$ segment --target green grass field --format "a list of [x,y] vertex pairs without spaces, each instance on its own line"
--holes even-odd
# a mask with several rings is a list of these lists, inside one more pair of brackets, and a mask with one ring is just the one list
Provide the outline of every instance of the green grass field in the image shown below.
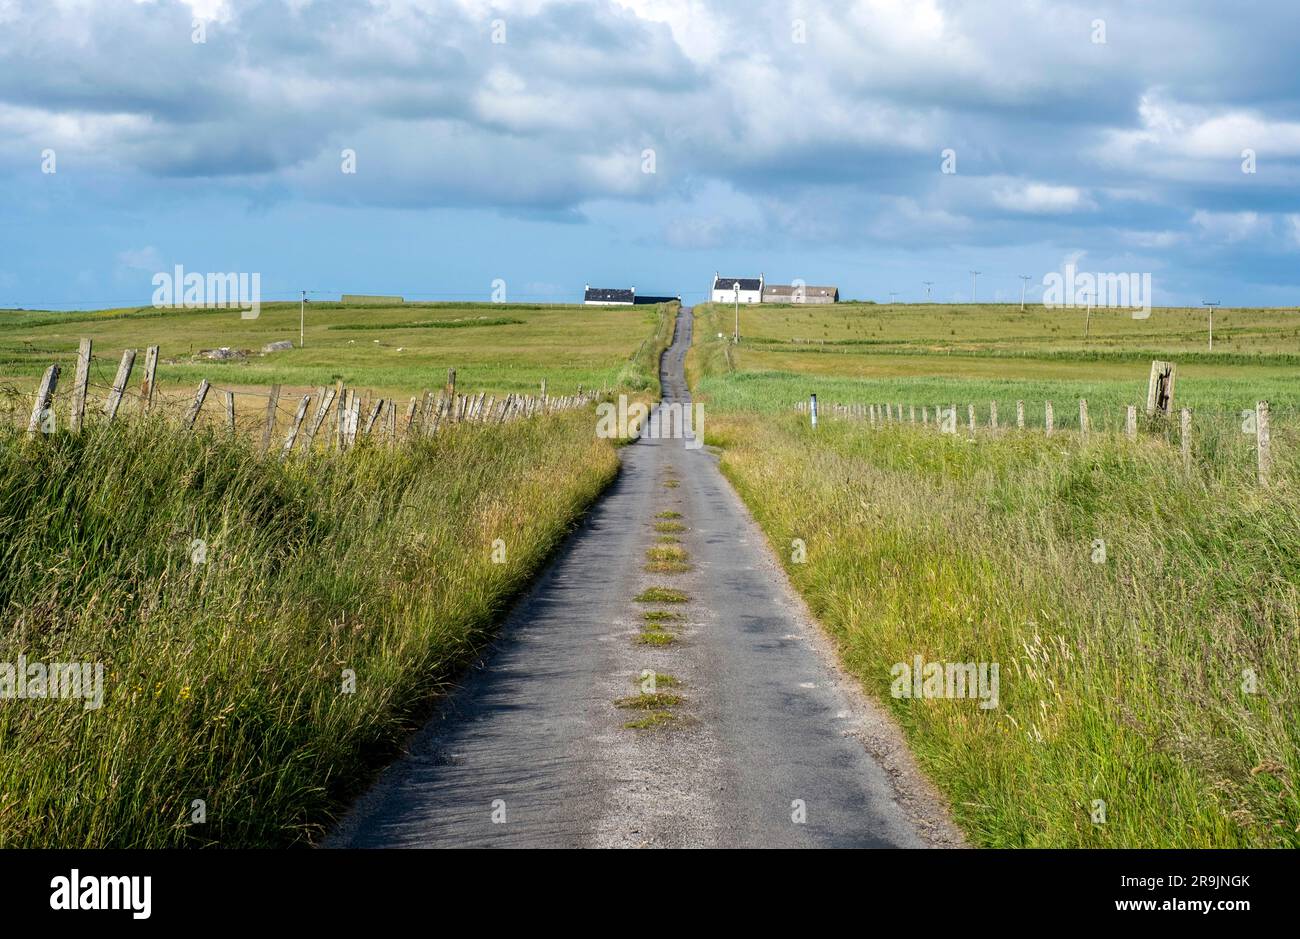
[[[1041,421],[1043,400],[1055,402],[1058,422],[1071,423],[1078,398],[1088,398],[1093,421],[1121,425],[1124,405],[1145,403],[1150,360],[1160,358],[1178,362],[1176,402],[1208,415],[1229,415],[1269,399],[1276,414],[1294,415],[1300,406],[1300,313],[1290,310],[1220,310],[1216,315],[1214,352],[1209,354],[1206,312],[1156,308],[1147,320],[1134,320],[1127,311],[1092,311],[1091,340],[1083,341],[1084,311],[1000,306],[949,306],[844,304],[829,308],[760,306],[741,311],[743,342],[731,359],[740,371],[727,381],[704,386],[719,405],[779,411],[817,391],[822,402],[844,401],[928,405],[974,405],[983,420],[995,399],[1003,416],[1021,399]],[[702,306],[701,334],[715,340],[718,332],[731,336],[732,310]]]
[[[1295,720],[1300,685],[1300,439],[1294,421],[1300,372],[1284,363],[1297,350],[1293,311],[1221,312],[1214,356],[1197,351],[1196,314],[1158,310],[1138,324],[1115,313],[1093,323],[1094,345],[1081,343],[1082,324],[1039,309],[1025,316],[1007,308],[761,308],[741,311],[744,340],[738,350],[716,336],[731,332],[732,310],[703,306],[689,365],[694,387],[709,409],[708,442],[723,447],[723,464],[851,671],[898,719],[923,767],[949,797],[955,816],[975,844],[990,846],[1123,847],[1300,846],[1300,727]],[[985,710],[969,699],[893,697],[891,669],[920,655],[925,662],[1000,664],[1000,706]],[[1193,406],[1192,467],[1183,470],[1177,429],[1147,424],[1136,442],[1119,432],[1122,405],[1143,402],[1151,357],[1179,363],[1174,406]],[[834,419],[827,406],[835,402],[959,406],[959,433]],[[1260,398],[1274,401],[1274,474],[1266,490],[1255,479],[1254,438],[1241,432],[1236,412]],[[818,392],[825,418],[815,432],[790,407]],[[1041,430],[1042,400],[1054,400],[1062,432],[1048,440]],[[1094,429],[1085,442],[1076,431],[1078,397],[1089,397]],[[1021,398],[1038,430],[1005,430]],[[980,430],[966,432],[966,403],[979,404]],[[990,400],[998,400],[1004,430],[986,427]]]
[[[617,442],[597,437],[590,407],[498,424],[446,424],[435,434],[397,442],[362,437],[355,448],[268,456],[209,422],[187,434],[165,412],[146,417],[126,405],[113,424],[93,413],[85,430],[28,436],[14,422],[0,424],[0,663],[93,663],[103,668],[101,706],[28,694],[18,698],[11,673],[0,710],[0,847],[281,846],[313,842],[490,637],[503,612],[618,470]],[[307,349],[239,364],[168,364],[165,379],[183,386],[203,375],[227,384],[371,382],[376,392],[437,387],[455,365],[462,389],[533,392],[543,376],[555,395],[595,385],[642,395],[656,392],[658,356],[672,334],[666,310],[425,308],[315,310]],[[14,399],[29,411],[34,376],[52,359],[70,364],[78,336],[92,335],[104,354],[152,342],[177,353],[216,344],[255,347],[282,337],[298,310],[276,307],[251,324],[232,314],[54,314],[11,315],[3,322],[5,369],[23,389]],[[509,325],[333,330],[353,322],[459,321],[481,316],[518,318]]]
[[[160,345],[159,392],[181,406],[205,377],[214,387],[250,392],[250,397],[237,396],[236,411],[255,415],[262,405],[254,395],[279,382],[287,398],[340,381],[373,397],[407,399],[424,389],[442,387],[449,368],[457,369],[458,388],[478,393],[536,393],[545,378],[551,395],[640,383],[644,391],[656,380],[654,368],[628,366],[639,349],[644,357],[661,311],[657,306],[631,308],[489,304],[408,304],[367,307],[334,303],[308,303],[305,348],[299,348],[299,304],[264,305],[258,320],[243,320],[235,310],[156,310],[151,308],[67,313],[0,311],[0,392],[19,413],[48,364],[61,364],[65,389],[71,385],[79,339],[93,339],[92,398],[106,394],[124,348],[140,350],[130,387],[139,387],[145,347]],[[200,351],[224,347],[248,353],[246,358],[216,362],[199,357]],[[294,349],[262,355],[263,346],[282,339],[294,342]]]

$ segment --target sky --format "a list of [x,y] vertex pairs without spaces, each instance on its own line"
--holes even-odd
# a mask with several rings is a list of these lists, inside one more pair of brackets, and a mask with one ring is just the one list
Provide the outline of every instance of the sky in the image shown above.
[[1032,301],[1052,271],[1151,273],[1156,305],[1297,306],[1300,296],[1300,8],[1293,0],[851,0],[38,0],[0,0],[0,306],[55,309],[148,304],[157,272],[259,272],[264,300],[350,293],[401,294],[409,299],[485,300],[538,301],[577,301],[585,284],[704,300],[714,273],[839,286],[844,299],[969,301],[978,300],[1019,300],[1024,275]]

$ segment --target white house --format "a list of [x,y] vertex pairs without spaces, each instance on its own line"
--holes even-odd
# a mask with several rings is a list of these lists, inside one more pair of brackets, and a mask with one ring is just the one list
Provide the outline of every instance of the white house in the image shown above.
[[715,277],[711,292],[711,301],[718,303],[734,303],[737,298],[737,288],[739,296],[739,302],[743,304],[756,304],[762,301],[764,277],[761,273],[759,278],[723,277],[715,272]]

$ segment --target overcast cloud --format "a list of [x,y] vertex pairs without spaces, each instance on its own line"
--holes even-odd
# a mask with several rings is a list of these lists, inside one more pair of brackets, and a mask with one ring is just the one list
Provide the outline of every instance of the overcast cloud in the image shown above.
[[[147,300],[149,264],[262,271],[269,290],[288,296],[301,287],[475,296],[497,275],[524,286],[598,283],[696,296],[714,270],[839,283],[848,296],[916,298],[930,279],[940,299],[967,299],[970,269],[984,270],[981,295],[1019,296],[1019,273],[1039,278],[1073,255],[1089,270],[1154,271],[1158,303],[1197,303],[1207,292],[1229,304],[1296,305],[1300,252],[1300,5],[1293,2],[954,0],[747,0],[442,0],[0,0],[0,304],[49,305]],[[356,151],[356,174],[341,172],[343,150]],[[46,150],[55,151],[57,173],[42,173]]]

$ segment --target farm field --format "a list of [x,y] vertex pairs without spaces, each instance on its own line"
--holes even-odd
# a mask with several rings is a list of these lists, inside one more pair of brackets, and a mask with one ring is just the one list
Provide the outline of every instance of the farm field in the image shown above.
[[[207,379],[215,389],[235,390],[237,416],[258,420],[266,400],[253,397],[280,383],[286,399],[341,381],[373,398],[394,398],[403,402],[425,389],[441,387],[450,368],[456,368],[459,388],[472,392],[536,394],[545,378],[552,396],[641,382],[639,390],[650,388],[656,379],[653,364],[629,365],[657,324],[662,310],[654,306],[630,308],[488,304],[431,303],[369,306],[314,302],[306,306],[306,348],[299,348],[299,304],[266,303],[257,319],[244,320],[236,310],[137,309],[71,312],[0,311],[0,391],[10,407],[21,413],[45,368],[53,362],[62,365],[64,385],[71,383],[80,338],[95,341],[91,383],[105,394],[124,348],[140,351],[130,389],[138,388],[145,347],[159,344],[158,393],[179,408],[187,404],[200,380]],[[226,347],[244,355],[227,361],[204,358],[200,352]],[[294,349],[262,354],[263,346],[286,339],[294,342]],[[202,419],[211,420],[218,409],[213,406]]]
[[[1134,320],[1127,311],[1093,310],[1090,342],[1083,342],[1083,311],[999,306],[953,306],[841,304],[829,309],[763,306],[742,311],[741,369],[734,378],[712,389],[718,404],[781,411],[816,390],[824,403],[853,400],[928,405],[974,404],[983,419],[994,399],[1005,416],[1021,398],[1040,415],[1043,400],[1055,400],[1058,423],[1072,421],[1070,404],[1087,397],[1094,422],[1122,420],[1124,405],[1145,403],[1150,360],[1171,359],[1178,363],[1176,402],[1207,414],[1233,415],[1262,399],[1269,400],[1275,413],[1294,414],[1300,405],[1300,313],[1290,310],[1221,310],[1216,313],[1214,353],[1208,353],[1205,311],[1155,309],[1147,320]],[[732,309],[699,307],[711,317],[707,335],[732,334]],[[817,376],[815,389],[805,376]]]
[[[14,421],[0,429],[0,663],[92,663],[103,669],[82,698],[0,709],[0,847],[286,846],[313,842],[397,748],[490,637],[503,612],[618,471],[617,441],[598,438],[590,406],[495,423],[443,422],[436,433],[360,438],[347,450],[327,441],[282,459],[210,420],[185,433],[166,412],[145,416],[129,401],[112,423],[101,416],[94,387],[85,429],[29,435]],[[577,311],[458,308],[345,311],[319,321],[305,351],[239,363],[172,364],[159,372],[175,388],[204,377],[228,383],[365,381],[382,390],[439,387],[449,366],[459,369],[462,389],[536,392],[542,376],[556,395],[602,383],[613,392],[656,393],[658,356],[670,338],[672,318],[655,309],[594,315],[582,329],[571,322]],[[104,354],[153,341],[167,350],[220,344],[255,347],[283,336],[291,311],[274,307],[251,324],[230,313],[197,312],[176,317],[67,315],[59,327],[31,327],[31,314],[6,319],[5,369],[15,383],[29,385],[42,362],[61,361],[70,377],[77,336],[91,335]],[[358,330],[357,336],[384,335],[385,352],[404,342],[413,356],[396,364],[329,327],[372,315],[381,322],[504,315],[521,320],[508,326]],[[502,329],[503,345],[459,338],[484,329]],[[42,696],[35,683],[22,690],[6,672],[6,696]],[[29,386],[13,396],[20,412],[32,408]]]
[[[955,817],[974,844],[1003,847],[1204,847],[1300,845],[1300,731],[1293,717],[1300,694],[1300,443],[1295,419],[1300,373],[1284,365],[1296,349],[1292,311],[1219,311],[1214,356],[1196,352],[1188,314],[1157,309],[1145,322],[1093,320],[1093,336],[1114,337],[1105,351],[1056,334],[1059,311],[1013,315],[1007,308],[742,310],[740,348],[717,338],[731,333],[732,309],[701,305],[690,371],[697,396],[709,409],[708,442],[722,447],[722,463],[852,674],[897,717],[923,767],[949,798]],[[903,697],[892,670],[919,657],[925,663],[997,663],[1002,684],[996,708],[949,697]],[[1144,404],[1151,357],[1178,362],[1174,405],[1194,408],[1188,467],[1181,462],[1179,428],[1144,421],[1135,442],[1122,433],[1124,404]],[[836,418],[835,403],[958,407],[958,432]],[[1273,403],[1273,467],[1267,488],[1256,481],[1255,437],[1242,432],[1240,411],[1263,399]],[[815,431],[792,408],[815,391],[824,419]],[[815,346],[795,339],[848,340],[855,331],[872,333],[874,345]],[[1042,431],[1043,400],[1055,401],[1058,433],[1049,440]],[[1088,397],[1092,429],[1085,441],[1078,432],[1077,398]],[[1019,399],[1026,402],[1028,430],[1006,429]],[[989,401],[999,404],[1001,430],[988,429]],[[968,433],[966,404],[977,404],[979,430]]]

